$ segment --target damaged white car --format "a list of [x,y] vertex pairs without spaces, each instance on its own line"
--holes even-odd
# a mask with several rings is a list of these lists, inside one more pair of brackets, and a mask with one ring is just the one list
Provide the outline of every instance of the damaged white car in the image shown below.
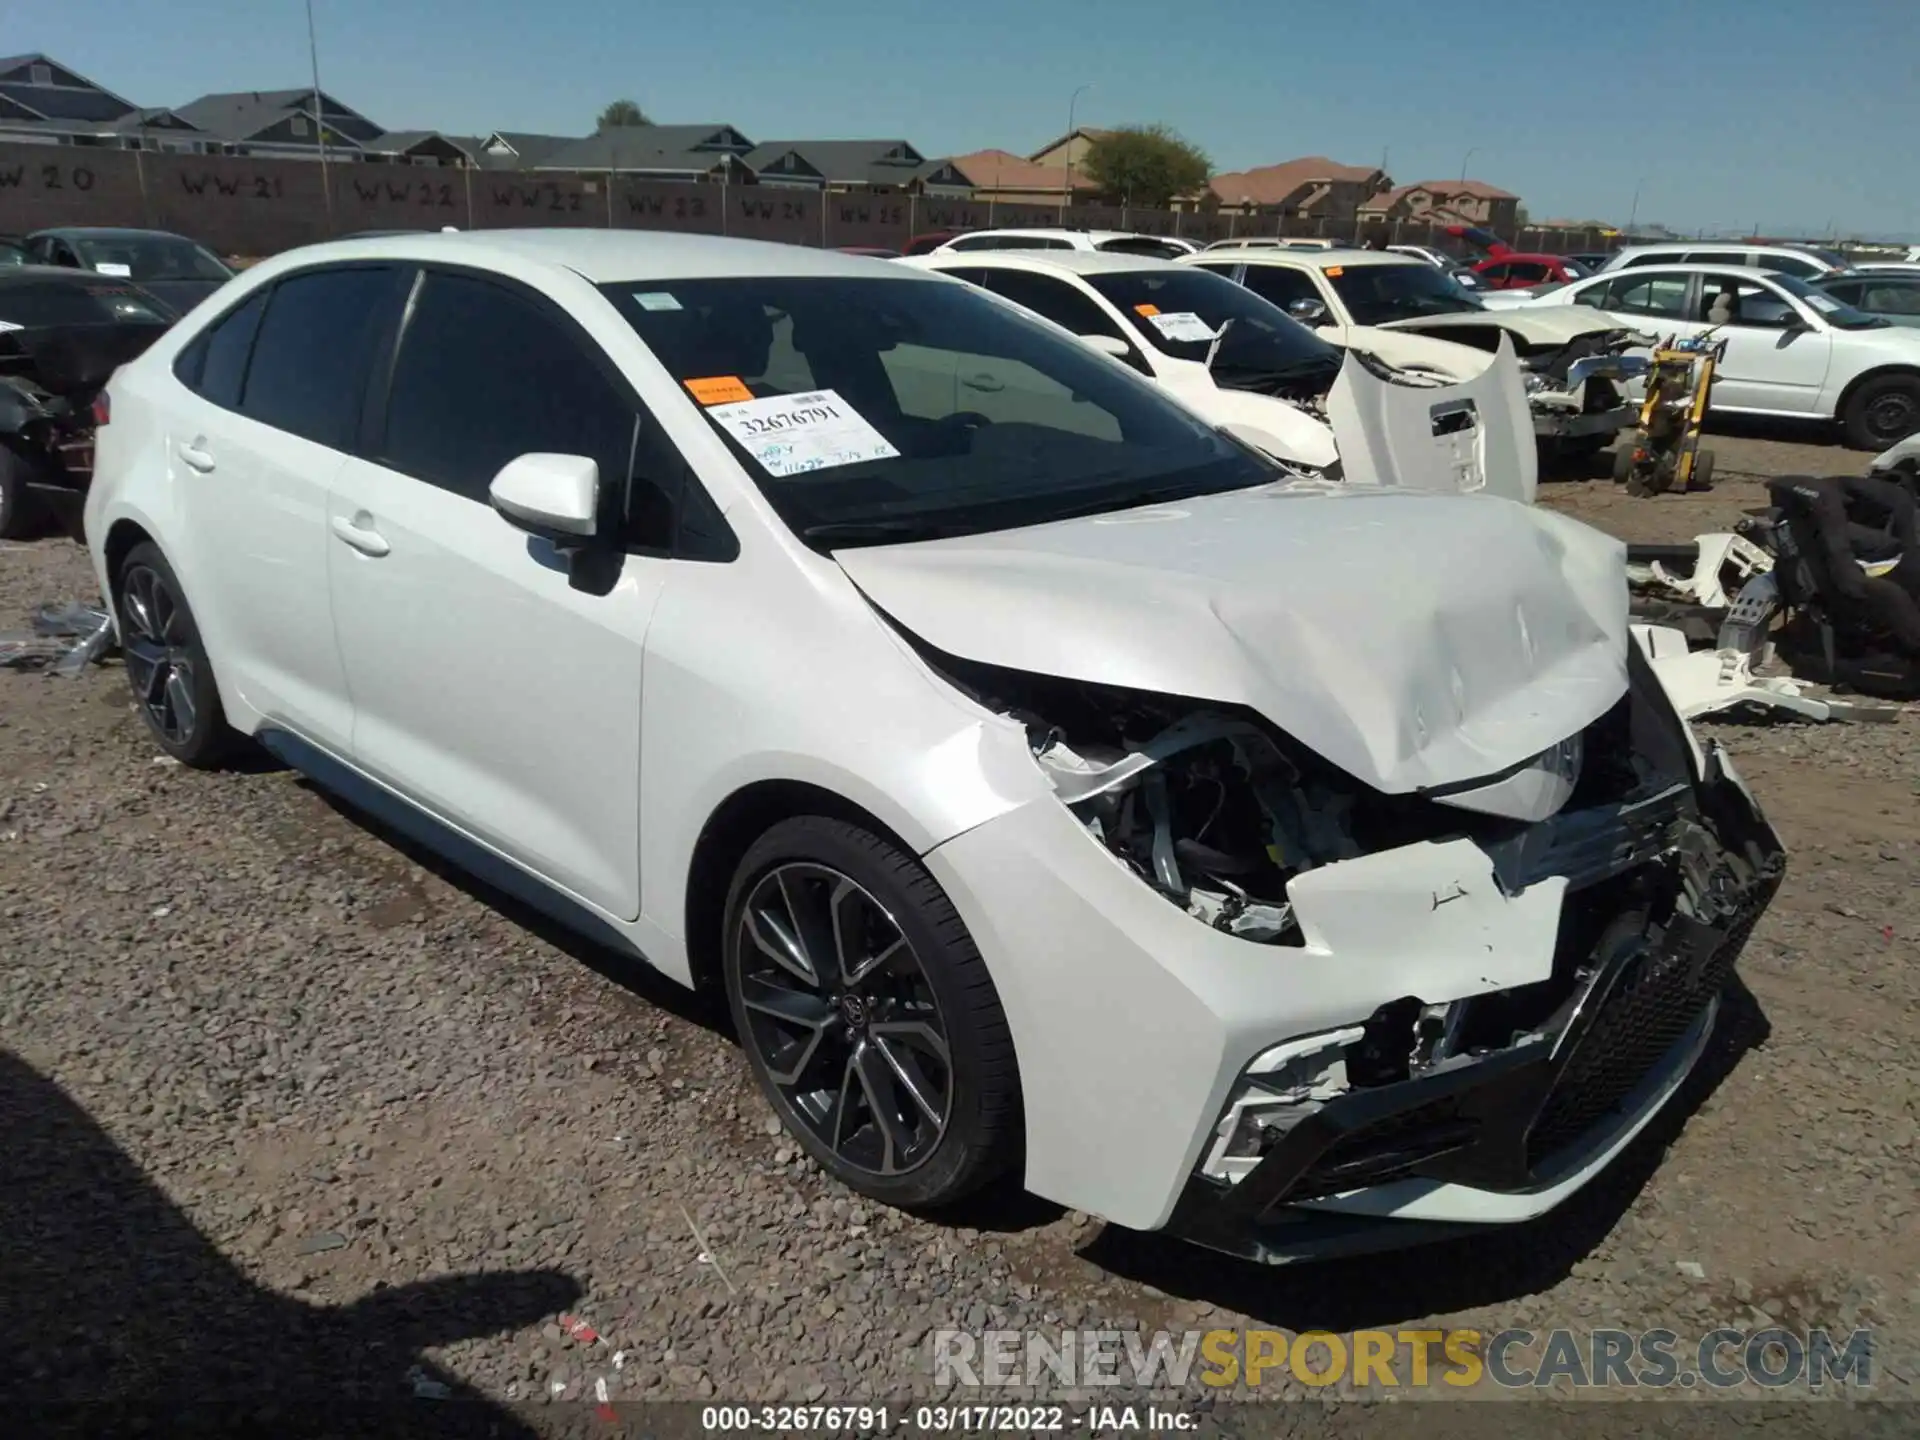
[[[1519,364],[1508,346],[1489,366],[1481,356],[1443,368],[1416,353],[1391,364],[1362,337],[1345,349],[1323,339],[1251,290],[1203,270],[1150,258],[1064,251],[927,255],[894,262],[964,280],[1055,324],[1156,382],[1196,413],[1297,469],[1361,483],[1427,484],[1462,492],[1483,490],[1531,503],[1536,491],[1538,466]],[[1389,336],[1388,349],[1398,352],[1426,343]]]
[[941,1205],[1017,1168],[1031,1191],[1112,1220],[1270,1259],[1426,1239],[1443,1226],[1537,1216],[1593,1177],[1671,1096],[1702,1050],[1738,950],[1782,875],[1781,847],[1721,751],[1695,742],[1629,643],[1621,547],[1576,523],[1504,499],[1301,480],[1063,333],[959,284],[824,251],[694,236],[576,230],[406,236],[305,247],[256,266],[114,376],[85,523],[138,708],[169,755],[210,766],[244,733],[418,839],[681,982],[724,992],[753,1072],[779,1119],[833,1176],[884,1203]]
[[1215,271],[1242,284],[1343,344],[1364,346],[1392,364],[1426,363],[1462,380],[1479,371],[1507,343],[1517,353],[1536,435],[1543,441],[1575,449],[1599,449],[1635,421],[1636,411],[1627,401],[1628,389],[1648,371],[1648,356],[1627,352],[1645,347],[1645,338],[1601,316],[1543,308],[1493,309],[1421,260],[1382,251],[1338,250],[1309,254],[1281,250],[1208,250],[1176,262]]

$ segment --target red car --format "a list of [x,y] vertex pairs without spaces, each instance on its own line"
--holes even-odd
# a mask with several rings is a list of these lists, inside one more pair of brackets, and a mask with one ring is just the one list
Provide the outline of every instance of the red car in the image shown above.
[[1526,288],[1551,283],[1564,283],[1586,277],[1589,271],[1565,256],[1507,251],[1503,251],[1477,263],[1472,267],[1488,289]]

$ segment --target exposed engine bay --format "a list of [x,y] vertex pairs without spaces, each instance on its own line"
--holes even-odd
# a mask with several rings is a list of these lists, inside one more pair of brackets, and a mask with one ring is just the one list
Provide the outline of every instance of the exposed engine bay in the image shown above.
[[[1576,768],[1564,807],[1536,824],[1477,813],[1436,796],[1380,794],[1321,760],[1248,711],[936,657],[939,668],[978,700],[1023,723],[1033,755],[1063,804],[1137,879],[1201,924],[1258,945],[1305,946],[1288,886],[1315,868],[1426,842],[1470,841],[1491,860],[1500,892],[1512,897],[1553,878],[1567,886],[1551,968],[1536,982],[1459,997],[1447,992],[1392,998],[1358,1024],[1284,1043],[1254,1061],[1231,1097],[1196,1174],[1196,1183],[1237,1187],[1259,1172],[1257,1205],[1300,1202],[1416,1175],[1496,1188],[1518,1187],[1618,1116],[1618,1106],[1690,1035],[1699,1035],[1748,931],[1784,872],[1778,843],[1754,810],[1708,804],[1733,786],[1695,787],[1685,730],[1641,656],[1633,658],[1629,694],[1566,746]],[[1436,892],[1434,907],[1473,896]],[[1201,1240],[1210,1221],[1189,1217]]]

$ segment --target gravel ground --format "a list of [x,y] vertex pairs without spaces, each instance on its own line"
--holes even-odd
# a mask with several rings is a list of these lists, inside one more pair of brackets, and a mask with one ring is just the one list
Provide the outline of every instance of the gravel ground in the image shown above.
[[[931,1396],[928,1332],[947,1327],[1217,1328],[1668,1327],[1690,1338],[1718,1326],[1879,1326],[1876,1395],[1909,1398],[1920,1371],[1920,1104],[1913,1045],[1920,1006],[1920,718],[1862,726],[1717,725],[1792,849],[1790,880],[1751,945],[1713,1055],[1685,1096],[1604,1178],[1540,1224],[1394,1257],[1267,1272],[1007,1195],[938,1224],[863,1205],[796,1156],[757,1097],[722,1021],[676,989],[537,920],[264,761],[212,776],[159,762],[111,664],[72,681],[0,671],[0,1397],[275,1397],[298,1410],[324,1398],[452,1391],[557,1421],[605,1380],[610,1397],[822,1402]],[[1859,469],[1859,455],[1762,436],[1721,439],[1719,490],[1632,502],[1605,481],[1549,484],[1546,502],[1634,539],[1684,539],[1760,502],[1753,474]],[[90,575],[78,548],[48,540],[0,552],[0,627],[23,623],[38,601],[87,595]],[[1318,1405],[1249,1431],[1342,1426]],[[585,1317],[600,1342],[569,1335],[566,1317]]]

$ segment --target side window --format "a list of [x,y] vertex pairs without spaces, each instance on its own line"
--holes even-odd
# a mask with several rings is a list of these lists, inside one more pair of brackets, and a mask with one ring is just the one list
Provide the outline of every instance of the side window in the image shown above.
[[1720,266],[1747,267],[1751,262],[1744,252],[1689,251],[1684,258],[1686,263],[1703,264]]
[[1607,284],[1608,299],[1604,307],[1614,311],[1678,319],[1682,317],[1688,282],[1684,275],[1660,275],[1655,276],[1615,279]]
[[248,359],[267,303],[268,291],[264,287],[227,315],[218,320],[181,353],[175,363],[175,373],[182,383],[216,405],[231,409],[238,409]]
[[1536,262],[1515,262],[1510,267],[1509,272],[1512,282],[1517,285],[1529,285],[1541,283],[1551,278],[1549,268],[1544,264]]
[[1722,323],[1742,328],[1785,329],[1798,318],[1791,305],[1772,291],[1756,284],[1725,277],[1704,277],[1699,301],[1701,318],[1708,323]]
[[1483,283],[1496,288],[1506,283],[1514,268],[1510,263],[1501,263],[1488,266],[1476,271]]
[[1292,301],[1304,299],[1319,301],[1321,297],[1311,278],[1303,271],[1288,266],[1267,264],[1249,264],[1246,269],[1243,284],[1253,292],[1284,310]]
[[322,270],[293,276],[275,283],[258,326],[239,399],[239,410],[256,421],[334,449],[351,449],[359,426],[375,341],[399,302],[400,271],[390,266]]
[[1627,260],[1621,268],[1632,268],[1673,263],[1676,258],[1669,254],[1656,253],[1636,256]]
[[386,404],[384,434],[376,453],[380,463],[479,504],[488,504],[488,488],[499,470],[522,453],[545,452],[585,455],[598,462],[606,525],[622,524],[634,543],[665,548],[673,536],[667,496],[650,484],[628,498],[628,481],[633,465],[637,410],[579,338],[544,306],[508,287],[475,277],[430,271],[421,286],[399,345]]
[[1853,281],[1829,283],[1820,288],[1828,295],[1844,304],[1862,307],[1865,282]]
[[1125,339],[1123,332],[1096,303],[1064,281],[1020,270],[994,268],[987,271],[986,285],[993,292],[1050,320],[1077,335],[1107,335]]
[[[1899,315],[1920,315],[1920,285],[1912,285],[1868,282],[1863,286],[1852,287],[1856,295],[1864,288],[1864,300],[1849,300],[1872,314]],[[1837,299],[1849,299],[1840,293],[1841,286],[1830,286],[1827,291]]]

